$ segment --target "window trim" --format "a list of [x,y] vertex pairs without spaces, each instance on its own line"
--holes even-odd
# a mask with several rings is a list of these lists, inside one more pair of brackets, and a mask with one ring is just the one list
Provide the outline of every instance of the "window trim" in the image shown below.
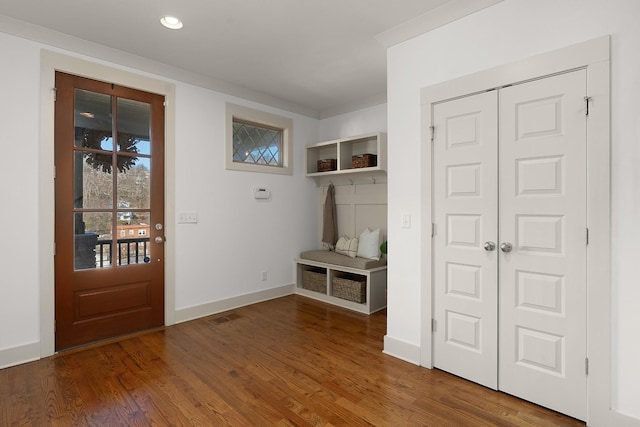
[[[293,120],[288,118],[242,106],[230,103],[226,103],[226,128],[225,155],[226,169],[230,170],[289,175],[293,175]],[[259,164],[235,162],[233,160],[233,123],[234,119],[253,124],[282,130],[282,166],[272,166]]]

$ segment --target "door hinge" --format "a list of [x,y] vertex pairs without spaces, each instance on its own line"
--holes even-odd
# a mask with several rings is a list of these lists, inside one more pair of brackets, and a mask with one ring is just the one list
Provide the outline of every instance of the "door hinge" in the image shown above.
[[586,228],[586,245],[590,244],[589,243],[589,228]]
[[431,237],[433,238],[435,235],[435,230],[436,226],[435,223],[432,223]]
[[165,108],[168,104],[167,101],[163,101],[163,105]]
[[585,375],[588,375],[589,373],[589,361],[588,357],[585,357]]
[[584,98],[586,106],[586,110],[585,115],[588,116],[589,114],[589,112],[590,102],[592,98],[588,96],[585,96]]
[[430,131],[430,138],[431,142],[434,142],[435,134],[435,125],[434,127],[433,125],[429,127]]
[[431,327],[432,332],[436,332],[437,327],[437,323],[435,318],[432,318]]
[[53,96],[53,101],[55,102],[57,99],[57,88],[55,87],[52,88]]
[[56,256],[56,242],[54,242],[53,245],[53,255]]

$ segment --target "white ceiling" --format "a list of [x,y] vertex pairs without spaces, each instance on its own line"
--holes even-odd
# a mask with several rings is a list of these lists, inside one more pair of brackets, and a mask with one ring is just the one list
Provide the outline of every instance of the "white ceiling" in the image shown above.
[[[237,89],[241,89],[282,101],[279,106],[288,105],[311,116],[324,117],[349,108],[384,102],[386,94],[386,47],[488,6],[501,0],[178,0],[0,0],[0,15],[35,25],[187,71],[200,78],[230,83],[228,93],[242,96]],[[184,23],[184,29],[169,31],[160,25],[159,18],[167,14],[179,17]],[[47,42],[47,38],[40,35],[40,41]]]

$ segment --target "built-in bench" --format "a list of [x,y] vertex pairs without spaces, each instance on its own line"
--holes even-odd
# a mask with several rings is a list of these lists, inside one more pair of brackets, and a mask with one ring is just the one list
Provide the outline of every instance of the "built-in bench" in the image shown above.
[[374,260],[356,257],[354,258],[324,250],[302,252],[299,258],[295,260],[297,274],[296,287],[296,293],[302,295],[363,313],[369,314],[385,308],[387,304],[387,272],[386,259]]

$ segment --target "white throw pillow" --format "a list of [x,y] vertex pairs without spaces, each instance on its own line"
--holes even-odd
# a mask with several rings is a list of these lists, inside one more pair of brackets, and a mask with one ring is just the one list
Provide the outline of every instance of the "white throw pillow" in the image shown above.
[[379,250],[380,242],[380,229],[371,230],[367,228],[360,234],[357,256],[363,258],[378,260],[380,259],[380,254]]
[[355,258],[357,254],[359,245],[359,239],[355,237],[351,239],[345,236],[341,236],[335,246],[335,252],[339,254],[346,255],[352,258]]

